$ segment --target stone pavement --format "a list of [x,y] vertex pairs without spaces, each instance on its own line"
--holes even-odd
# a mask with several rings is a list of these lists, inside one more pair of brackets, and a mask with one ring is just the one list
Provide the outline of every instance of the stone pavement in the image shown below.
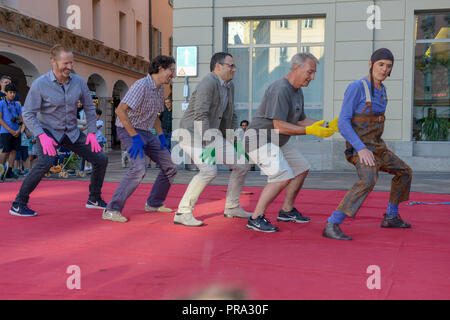
[[[356,172],[351,170],[342,172],[328,171],[311,171],[306,180],[303,188],[308,189],[341,190],[347,190],[357,179]],[[411,191],[415,192],[445,194],[450,194],[450,173],[446,172],[414,172]],[[105,181],[110,182],[119,182],[129,168],[122,168],[121,161],[120,151],[113,151],[108,153],[109,161]],[[249,171],[246,181],[245,186],[260,187],[266,185],[266,177],[260,174],[260,171]],[[390,191],[391,175],[381,172],[374,190],[379,191]],[[188,184],[192,178],[197,172],[189,170],[179,170],[174,182],[176,184]],[[211,185],[227,185],[230,174],[230,170],[219,170],[218,176],[212,181]],[[148,168],[147,173],[143,181],[145,183],[153,183],[158,175],[159,169],[155,168]],[[82,178],[69,178],[67,179],[88,180],[89,176]],[[23,181],[23,176],[18,179]]]

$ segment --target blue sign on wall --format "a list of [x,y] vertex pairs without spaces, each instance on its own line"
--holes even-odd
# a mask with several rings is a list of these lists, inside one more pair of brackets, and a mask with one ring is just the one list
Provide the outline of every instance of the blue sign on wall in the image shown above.
[[198,46],[182,46],[177,48],[177,55],[176,62],[177,72],[177,76],[183,77],[197,77],[198,51]]

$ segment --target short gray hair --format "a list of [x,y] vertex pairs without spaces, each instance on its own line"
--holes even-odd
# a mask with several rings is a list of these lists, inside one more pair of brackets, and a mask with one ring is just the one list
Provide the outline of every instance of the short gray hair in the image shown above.
[[1,75],[0,82],[3,82],[3,80],[8,80],[12,81],[11,77],[7,75],[3,75],[2,77]]
[[290,64],[290,70],[293,70],[294,66],[297,65],[301,68],[303,64],[308,58],[312,60],[316,65],[320,63],[319,62],[318,60],[313,54],[309,53],[296,53],[292,58]]

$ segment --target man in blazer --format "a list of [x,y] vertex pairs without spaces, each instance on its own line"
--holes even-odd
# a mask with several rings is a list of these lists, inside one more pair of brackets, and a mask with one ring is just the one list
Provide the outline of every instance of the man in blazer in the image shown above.
[[[193,162],[198,167],[199,172],[191,181],[179,205],[178,210],[174,218],[174,223],[189,226],[201,226],[203,222],[194,218],[193,213],[194,206],[203,190],[217,175],[216,155],[218,160],[223,159],[232,160],[224,162],[232,171],[228,187],[224,215],[226,217],[235,217],[248,218],[251,214],[243,210],[239,203],[239,198],[249,167],[244,161],[238,161],[233,145],[234,135],[229,140],[224,139],[227,135],[226,129],[237,129],[238,123],[234,108],[234,86],[232,81],[236,68],[232,55],[224,52],[220,52],[213,55],[210,65],[210,73],[203,78],[194,91],[190,100],[189,105],[180,122],[180,128],[184,129],[189,133],[189,137],[184,137],[180,142],[180,146],[189,156]],[[216,137],[213,142],[209,142],[211,135]]]

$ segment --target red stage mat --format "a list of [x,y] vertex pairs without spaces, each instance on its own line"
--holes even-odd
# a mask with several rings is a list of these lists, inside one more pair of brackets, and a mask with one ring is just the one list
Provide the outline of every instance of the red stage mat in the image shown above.
[[[321,236],[325,222],[346,191],[301,190],[295,206],[312,221],[307,224],[280,223],[275,220],[282,203],[281,195],[269,208],[266,217],[280,227],[280,232],[269,234],[246,230],[246,219],[231,219],[223,217],[225,194],[223,186],[209,186],[202,195],[195,209],[195,216],[206,224],[197,228],[173,225],[173,214],[144,212],[144,205],[152,184],[141,184],[128,201],[123,213],[130,221],[124,224],[101,220],[101,210],[92,210],[84,208],[88,192],[88,183],[80,181],[41,181],[31,198],[29,206],[40,214],[36,217],[24,218],[11,216],[8,212],[21,183],[0,183],[0,299],[168,299],[183,298],[213,284],[242,288],[250,299],[450,299],[450,205],[400,205],[400,211],[403,219],[412,223],[412,229],[384,229],[379,227],[390,194],[383,192],[372,192],[355,219],[347,219],[342,226],[344,232],[353,237],[354,241],[341,241],[326,239]],[[241,196],[241,205],[250,212],[255,206],[262,188],[244,188],[248,193]],[[410,201],[437,202],[450,202],[450,195],[412,193]],[[175,209],[187,185],[173,185],[165,205]],[[73,275],[66,270],[73,265],[80,267],[80,290],[67,288],[67,279]],[[367,282],[373,273],[367,273],[367,268],[374,265],[379,267],[380,289],[368,289]],[[118,183],[104,183],[104,201],[110,200]]]

